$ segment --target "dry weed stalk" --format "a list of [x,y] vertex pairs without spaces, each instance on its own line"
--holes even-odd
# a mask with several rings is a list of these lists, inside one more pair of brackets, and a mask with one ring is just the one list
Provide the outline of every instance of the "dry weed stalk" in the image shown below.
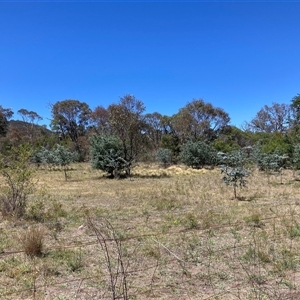
[[109,290],[111,291],[113,300],[117,299],[121,299],[128,300],[128,296],[127,275],[126,270],[129,265],[125,266],[124,256],[123,252],[122,241],[118,236],[114,228],[110,222],[106,218],[101,223],[96,225],[95,223],[89,215],[87,215],[87,223],[89,228],[95,233],[98,243],[102,250],[105,258],[105,261],[109,277]]

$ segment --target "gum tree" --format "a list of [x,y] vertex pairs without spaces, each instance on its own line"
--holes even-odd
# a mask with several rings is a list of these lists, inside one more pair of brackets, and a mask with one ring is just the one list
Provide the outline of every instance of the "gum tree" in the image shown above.
[[250,176],[250,172],[243,168],[247,160],[245,155],[243,151],[239,150],[240,151],[234,151],[229,154],[222,153],[218,153],[220,164],[221,162],[220,169],[222,175],[223,173],[223,182],[227,185],[233,187],[234,199],[237,199],[237,187],[246,187],[247,183],[246,177]]

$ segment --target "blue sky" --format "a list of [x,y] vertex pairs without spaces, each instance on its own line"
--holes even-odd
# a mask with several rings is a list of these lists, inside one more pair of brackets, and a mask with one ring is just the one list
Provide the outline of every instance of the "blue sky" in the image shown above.
[[171,116],[190,101],[201,98],[205,101],[222,108],[229,113],[232,125],[241,126],[244,121],[250,121],[261,108],[274,102],[287,103],[300,91],[300,2],[242,1],[175,1],[118,1],[112,2],[46,1],[16,1],[4,2],[0,1],[0,105],[6,108],[11,107],[15,113],[14,119],[18,118],[17,111],[22,108],[35,111],[45,119],[39,124],[48,124],[51,117],[49,104],[66,99],[74,99],[88,103],[92,110],[99,105],[106,107],[128,93],[143,101],[149,113],[156,111]]

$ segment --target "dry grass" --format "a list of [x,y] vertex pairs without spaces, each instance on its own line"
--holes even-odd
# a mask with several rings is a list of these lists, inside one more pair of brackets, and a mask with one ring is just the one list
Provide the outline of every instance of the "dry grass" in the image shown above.
[[[38,190],[32,195],[28,204],[28,219],[17,222],[0,220],[0,248],[1,253],[0,274],[2,284],[0,288],[0,299],[112,299],[111,275],[120,285],[125,280],[127,284],[128,299],[299,299],[300,268],[300,182],[293,179],[292,172],[285,171],[282,185],[279,177],[272,176],[268,179],[265,174],[253,170],[247,189],[238,190],[239,200],[233,200],[233,190],[222,182],[219,170],[195,170],[182,166],[173,166],[166,169],[153,165],[140,165],[136,167],[130,179],[118,180],[107,179],[102,172],[93,170],[88,164],[73,165],[68,183],[64,181],[63,172],[44,170],[38,170]],[[17,238],[30,224],[32,228],[39,228],[43,222],[43,256],[30,255],[35,259],[28,260],[24,244]],[[111,274],[108,268],[107,258],[98,237],[104,237],[111,264]],[[124,298],[123,288],[116,283],[115,292]],[[119,272],[120,256],[126,273]],[[87,214],[94,226],[87,226]]]

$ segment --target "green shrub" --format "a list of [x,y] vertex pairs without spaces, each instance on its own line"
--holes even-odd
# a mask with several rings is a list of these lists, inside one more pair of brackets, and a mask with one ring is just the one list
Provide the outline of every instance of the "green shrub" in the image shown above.
[[70,164],[78,160],[78,155],[76,152],[72,152],[70,151],[65,147],[61,145],[57,144],[52,150],[49,150],[45,148],[43,148],[38,152],[35,153],[33,157],[33,161],[38,165],[42,163],[52,166],[62,167],[65,176],[65,180],[67,180],[68,176],[67,171]]
[[163,148],[159,148],[156,154],[157,160],[161,163],[162,163],[164,167],[168,167],[166,166],[171,163],[172,159],[172,151],[169,149]]
[[216,165],[217,161],[217,155],[216,150],[207,144],[201,141],[195,142],[190,141],[183,145],[182,150],[180,154],[180,158],[183,163],[193,168],[201,168],[207,165],[211,166]]
[[21,146],[12,148],[5,156],[0,155],[0,172],[4,179],[4,185],[1,189],[1,194],[2,194],[0,199],[2,215],[5,216],[13,216],[18,218],[23,216],[25,212],[26,204],[28,195],[32,192],[34,185],[33,181],[33,177],[35,173],[35,170],[30,163],[30,159],[32,155],[32,148],[28,145],[21,145]]
[[90,139],[90,144],[91,164],[93,168],[101,170],[108,173],[113,178],[118,178],[122,172],[126,171],[130,166],[130,162],[127,162],[124,158],[122,145],[121,140],[117,137],[110,135],[93,135]]

